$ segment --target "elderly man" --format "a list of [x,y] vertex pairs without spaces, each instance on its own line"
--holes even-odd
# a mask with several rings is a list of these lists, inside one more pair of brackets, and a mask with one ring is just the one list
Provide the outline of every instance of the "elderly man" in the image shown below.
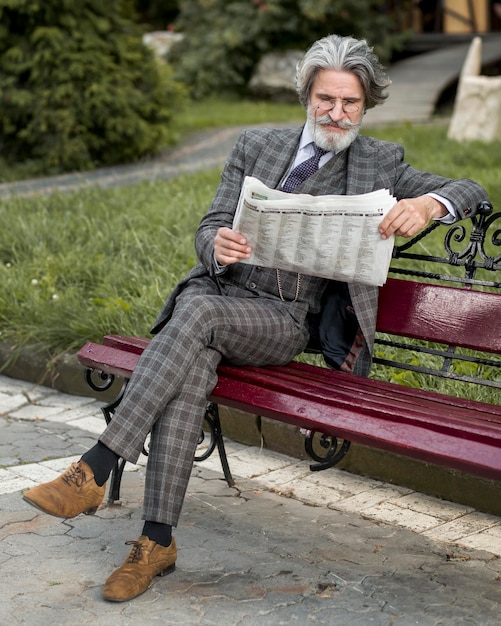
[[329,35],[313,44],[297,67],[297,92],[308,115],[303,129],[252,129],[242,133],[227,161],[211,207],[196,231],[195,244],[200,263],[180,282],[166,302],[152,330],[154,336],[136,368],[123,401],[96,445],[57,479],[24,492],[25,500],[46,512],[64,518],[95,511],[102,501],[108,477],[118,456],[136,463],[147,435],[151,433],[144,497],[144,526],[127,559],[105,582],[103,597],[109,601],[126,601],[144,592],[155,576],[173,571],[177,554],[171,528],[177,525],[187,487],[207,399],[216,382],[216,369],[221,359],[243,365],[285,364],[305,349],[311,336],[309,324],[315,318],[321,330],[319,338],[331,366],[366,375],[370,367],[379,289],[354,282],[347,285],[307,275],[238,263],[252,252],[244,236],[231,227],[244,176],[254,176],[270,187],[316,195],[335,194],[359,194],[387,188],[398,200],[378,226],[381,237],[414,235],[433,219],[456,220],[472,214],[478,203],[488,198],[484,190],[471,180],[451,180],[415,169],[404,162],[402,146],[358,135],[365,110],[384,102],[389,81],[376,55],[364,40]]

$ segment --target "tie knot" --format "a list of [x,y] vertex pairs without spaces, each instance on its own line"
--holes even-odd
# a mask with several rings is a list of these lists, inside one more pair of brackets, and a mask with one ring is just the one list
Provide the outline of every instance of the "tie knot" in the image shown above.
[[317,144],[313,143],[314,154],[316,158],[320,159],[327,151],[318,146]]

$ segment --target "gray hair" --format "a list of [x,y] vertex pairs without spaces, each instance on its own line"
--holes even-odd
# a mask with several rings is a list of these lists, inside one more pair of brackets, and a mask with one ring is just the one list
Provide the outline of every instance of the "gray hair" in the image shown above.
[[352,37],[343,37],[336,35],[329,35],[313,43],[296,66],[296,89],[301,105],[307,109],[312,85],[318,72],[323,69],[349,72],[355,74],[359,79],[365,94],[365,108],[371,108],[384,102],[388,96],[384,91],[391,83],[381,63],[373,50],[364,39],[358,40]]

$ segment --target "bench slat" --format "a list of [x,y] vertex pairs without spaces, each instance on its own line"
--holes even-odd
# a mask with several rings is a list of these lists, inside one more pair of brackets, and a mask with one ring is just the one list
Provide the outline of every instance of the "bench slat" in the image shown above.
[[88,342],[80,350],[77,355],[80,363],[87,368],[99,370],[112,375],[129,379],[140,357],[140,353],[136,352],[132,352],[99,344]]
[[131,337],[126,337],[118,335],[107,335],[103,337],[103,345],[113,347],[137,354],[141,354],[151,341],[145,338],[135,336]]
[[331,385],[333,380],[338,377],[343,381],[339,383],[339,392],[346,394],[348,398],[353,398],[355,393],[360,396],[359,401],[367,393],[371,393],[371,401],[377,401],[378,397],[385,403],[389,395],[396,398],[402,396],[408,403],[413,403],[422,408],[428,407],[433,408],[441,405],[446,411],[453,408],[464,409],[469,415],[474,410],[482,413],[482,419],[489,419],[490,414],[495,421],[501,413],[501,408],[498,406],[467,399],[460,398],[437,392],[408,387],[389,382],[354,376],[324,368],[320,368],[302,363],[292,362],[287,365],[276,369],[277,373],[286,376],[291,372],[297,371],[301,381],[310,380],[320,383],[319,393],[322,393],[322,387]]
[[380,291],[379,306],[377,321],[377,331],[468,348],[492,353],[501,354],[501,334],[499,330],[499,321],[501,317],[501,294],[476,291],[389,278]]
[[[269,391],[279,391],[309,402],[342,409],[356,404],[357,410],[367,415],[384,414],[394,421],[408,419],[417,420],[439,429],[451,428],[455,424],[464,432],[474,437],[481,423],[485,427],[491,422],[496,425],[501,425],[501,407],[489,404],[401,386],[396,384],[364,378],[306,364],[292,362],[285,366],[272,366],[259,368],[222,365],[218,367],[219,380],[227,378],[240,383],[243,393],[245,386],[251,384],[258,388],[265,388]],[[101,370],[114,375],[129,378],[139,359],[139,354],[124,352],[119,349],[99,344],[88,343],[79,352],[79,360],[86,367]],[[254,412],[259,398],[254,395],[246,400],[247,410]],[[219,382],[213,393],[214,398],[220,386]]]
[[[325,409],[333,412],[351,410],[356,406],[356,412],[368,418],[376,417],[390,421],[395,424],[417,423],[437,432],[460,432],[464,438],[479,439],[494,434],[501,439],[501,407],[497,407],[497,412],[488,410],[492,405],[474,402],[468,411],[465,407],[456,407],[452,398],[450,404],[433,404],[432,399],[436,396],[440,399],[445,396],[431,392],[428,401],[424,406],[415,400],[412,388],[407,388],[407,394],[402,393],[399,385],[388,383],[385,395],[378,387],[379,381],[370,381],[360,390],[355,387],[357,382],[366,382],[352,375],[332,371],[328,385],[295,377],[282,376],[280,371],[261,372],[261,368],[235,368],[221,365],[219,369],[219,381],[213,393],[214,397],[219,396],[224,380],[231,380],[242,387],[234,389],[235,396],[243,396],[248,387],[263,389],[272,393],[279,393],[293,401],[304,404],[305,408],[313,410],[320,406],[320,412]],[[260,396],[247,396],[247,404],[256,406],[260,401]],[[345,382],[353,382],[353,389],[345,390]],[[284,411],[289,410],[286,404]]]

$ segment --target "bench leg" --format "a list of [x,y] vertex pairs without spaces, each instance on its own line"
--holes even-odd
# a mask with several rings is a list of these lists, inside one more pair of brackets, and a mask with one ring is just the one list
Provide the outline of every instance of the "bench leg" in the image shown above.
[[116,501],[120,500],[120,489],[123,472],[125,468],[126,462],[123,458],[119,458],[116,463],[110,477],[110,484],[108,492],[108,500],[107,498],[108,505],[113,505]]
[[[110,484],[108,492],[108,505],[113,505],[115,502],[120,500],[120,492],[121,482],[126,463],[125,459],[119,457],[112,471],[110,478]],[[106,424],[109,424],[113,416],[116,409],[119,405],[124,395],[128,383],[128,379],[126,379],[123,384],[121,389],[117,397],[107,405],[103,406],[101,410],[105,418]],[[143,448],[143,453],[147,455],[147,451]]]
[[[217,447],[224,475],[227,482],[228,486],[233,487],[235,482],[232,476],[228,461],[224,443],[220,421],[218,406],[216,403],[210,402],[206,408],[205,419],[209,425],[211,432],[211,440],[207,449],[204,453],[194,457],[196,461],[202,461],[207,459],[212,453],[217,445]],[[202,430],[199,444],[204,440],[204,434]]]

